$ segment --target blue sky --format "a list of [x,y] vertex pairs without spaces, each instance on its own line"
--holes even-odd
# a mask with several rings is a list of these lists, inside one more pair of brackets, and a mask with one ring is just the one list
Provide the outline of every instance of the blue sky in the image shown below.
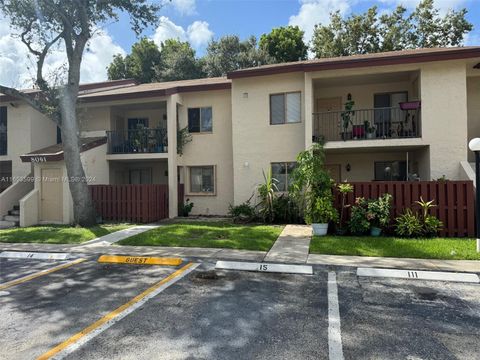
[[[209,41],[227,34],[237,34],[243,39],[251,35],[259,36],[264,33],[268,33],[272,28],[291,24],[299,26],[305,33],[305,40],[310,40],[314,25],[328,22],[330,12],[338,10],[344,15],[363,12],[373,5],[377,5],[380,12],[390,11],[400,3],[410,9],[414,8],[420,0],[170,0],[150,0],[154,1],[165,1],[166,5],[162,8],[160,24],[145,31],[144,35],[152,39],[158,44],[168,38],[176,38],[189,41],[201,57]],[[121,16],[118,22],[104,26],[91,41],[82,61],[81,81],[85,83],[107,80],[106,68],[115,54],[128,54],[132,44],[138,40],[130,28],[127,16]],[[0,84],[23,88],[31,86],[35,70],[35,64],[24,45],[14,35],[8,21],[0,15]],[[464,7],[469,10],[468,19],[476,28],[466,39],[466,45],[480,45],[480,0],[436,0],[436,6],[444,13],[450,8],[458,9]],[[45,73],[56,74],[67,59],[61,47],[53,50],[47,59]]]

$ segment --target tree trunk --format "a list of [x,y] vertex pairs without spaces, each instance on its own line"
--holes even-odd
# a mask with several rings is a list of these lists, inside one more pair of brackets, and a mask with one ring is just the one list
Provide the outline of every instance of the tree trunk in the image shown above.
[[76,100],[77,96],[73,93],[76,91],[68,85],[65,88],[61,103],[61,112],[62,124],[61,131],[64,154],[64,160],[66,165],[69,187],[73,201],[74,222],[82,226],[93,226],[96,222],[96,216],[87,181],[80,156],[81,148],[78,125],[76,115]]

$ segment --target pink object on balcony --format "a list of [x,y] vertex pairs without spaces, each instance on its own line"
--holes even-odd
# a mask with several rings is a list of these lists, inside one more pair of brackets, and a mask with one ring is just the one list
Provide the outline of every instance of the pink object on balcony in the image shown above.
[[409,102],[400,102],[399,105],[402,110],[415,110],[421,107],[421,101],[411,101]]
[[362,125],[354,125],[352,129],[352,136],[355,138],[363,138],[365,133],[365,127]]

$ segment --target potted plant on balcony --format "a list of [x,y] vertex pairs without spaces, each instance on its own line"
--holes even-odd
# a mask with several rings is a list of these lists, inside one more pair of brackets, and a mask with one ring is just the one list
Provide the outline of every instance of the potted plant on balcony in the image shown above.
[[352,115],[353,117],[355,113],[356,112],[352,110],[355,103],[352,99],[352,95],[349,93],[347,97],[347,101],[344,105],[345,109],[344,110],[341,114],[342,122],[342,126],[343,130],[341,135],[343,140],[351,139],[352,137],[352,132],[348,132],[348,128],[351,124],[353,128],[353,126]]
[[312,224],[313,234],[319,236],[323,236],[327,235],[329,222],[334,222],[338,220],[338,214],[336,209],[334,208],[331,193],[326,192],[323,196],[316,198],[312,199],[311,203],[307,207],[305,214],[305,220],[307,224]]
[[369,121],[365,121],[364,124],[364,126],[367,140],[368,139],[374,139],[376,136],[376,128],[375,126],[371,126],[371,124]]

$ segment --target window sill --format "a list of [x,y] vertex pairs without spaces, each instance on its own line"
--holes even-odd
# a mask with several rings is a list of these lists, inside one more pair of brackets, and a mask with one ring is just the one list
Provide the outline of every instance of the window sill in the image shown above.
[[209,131],[211,132],[189,132],[190,135],[204,135],[213,134],[213,131]]
[[199,192],[201,193],[196,192],[192,193],[190,192],[188,193],[187,193],[183,196],[211,196],[216,196],[216,193],[214,192]]
[[302,121],[298,121],[300,122],[292,122],[284,123],[280,123],[274,124],[272,123],[268,124],[274,126],[283,125],[295,125],[302,124]]

